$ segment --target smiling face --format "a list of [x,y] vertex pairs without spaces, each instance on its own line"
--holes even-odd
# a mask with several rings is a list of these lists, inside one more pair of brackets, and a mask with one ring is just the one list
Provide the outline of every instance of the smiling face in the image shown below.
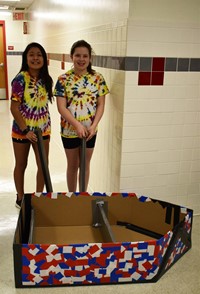
[[77,49],[76,47],[72,56],[71,54],[71,58],[73,62],[74,66],[75,73],[81,75],[81,74],[85,74],[87,72],[87,68],[91,60],[91,56],[90,56],[88,48],[84,47],[77,47]]
[[32,74],[34,76],[38,74],[40,70],[43,66],[44,64],[44,60],[42,54],[42,53],[39,48],[35,47],[33,47],[28,51],[27,56],[27,62],[29,69],[30,74]]

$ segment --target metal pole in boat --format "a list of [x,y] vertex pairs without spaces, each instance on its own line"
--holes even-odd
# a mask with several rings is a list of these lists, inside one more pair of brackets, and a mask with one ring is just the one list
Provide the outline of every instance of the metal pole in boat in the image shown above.
[[[38,140],[37,145],[38,143],[38,149],[40,157],[42,169],[43,171],[43,173],[46,189],[47,192],[53,192],[52,184],[51,182],[49,170],[47,162],[46,152],[45,152],[43,140],[41,131],[38,127],[38,129],[36,129],[35,133],[37,136]],[[39,190],[38,192],[40,192]]]
[[81,142],[81,146],[80,163],[80,192],[85,192],[86,188],[85,190],[85,173],[86,157],[86,139],[84,138],[82,138]]

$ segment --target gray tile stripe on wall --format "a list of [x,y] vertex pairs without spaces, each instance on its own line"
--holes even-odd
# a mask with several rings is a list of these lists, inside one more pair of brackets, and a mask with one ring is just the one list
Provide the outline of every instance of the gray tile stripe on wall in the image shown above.
[[[99,67],[107,68],[112,69],[128,71],[151,71],[153,57],[123,57],[107,56],[95,55],[93,58],[93,65]],[[200,58],[177,58],[165,57],[165,67],[164,71],[173,72],[200,72]],[[63,54],[49,53],[50,60],[62,61]],[[22,52],[18,51],[8,51],[6,55],[22,55]],[[69,54],[64,54],[64,59],[66,62],[70,62]]]

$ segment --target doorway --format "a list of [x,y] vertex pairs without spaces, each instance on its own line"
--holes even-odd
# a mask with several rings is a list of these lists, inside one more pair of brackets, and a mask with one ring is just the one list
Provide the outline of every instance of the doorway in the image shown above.
[[6,47],[5,28],[5,22],[0,20],[0,100],[3,100],[8,99],[8,90],[7,73],[7,68],[6,51]]

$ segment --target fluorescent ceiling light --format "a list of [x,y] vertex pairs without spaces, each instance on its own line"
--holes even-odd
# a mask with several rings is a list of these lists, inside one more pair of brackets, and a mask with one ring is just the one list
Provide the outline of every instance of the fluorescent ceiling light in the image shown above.
[[35,18],[42,19],[57,21],[60,21],[62,19],[67,20],[69,21],[73,19],[74,20],[80,19],[80,16],[77,15],[72,13],[62,12],[33,12],[33,15]]
[[8,10],[9,8],[9,6],[5,5],[0,5],[0,10]]
[[[98,1],[82,0],[63,0],[48,0],[54,4],[63,6],[67,8],[73,7],[72,8],[78,7],[78,8],[83,6],[85,8],[102,8],[102,0],[97,2]],[[104,5],[110,5],[108,1],[108,0],[103,4]],[[84,5],[83,3],[84,1]]]
[[0,15],[5,16],[9,16],[13,13],[6,11],[0,11]]

